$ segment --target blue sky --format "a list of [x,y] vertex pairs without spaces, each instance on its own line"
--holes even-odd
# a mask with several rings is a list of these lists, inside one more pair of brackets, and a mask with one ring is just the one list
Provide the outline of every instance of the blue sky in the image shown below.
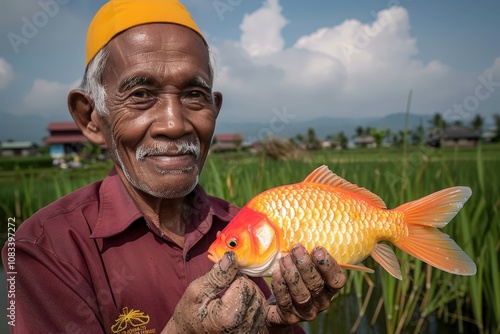
[[[429,114],[440,112],[451,121],[459,119],[466,123],[477,113],[488,119],[493,113],[500,113],[500,1],[432,1],[428,0],[374,1],[321,0],[313,1],[272,0],[260,1],[226,0],[184,0],[184,4],[191,12],[216,55],[218,72],[216,88],[224,94],[224,104],[221,119],[231,121],[257,120],[265,122],[275,117],[275,110],[285,110],[297,120],[324,116],[341,117],[359,117],[380,116],[403,111],[409,89],[413,89],[412,113]],[[84,53],[86,29],[95,12],[106,1],[48,0],[4,0],[0,7],[0,111],[20,115],[34,114],[69,119],[65,99],[69,90],[77,86],[84,70]]]

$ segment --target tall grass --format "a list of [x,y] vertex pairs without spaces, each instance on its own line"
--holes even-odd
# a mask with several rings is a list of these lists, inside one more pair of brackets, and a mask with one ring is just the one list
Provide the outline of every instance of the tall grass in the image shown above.
[[[444,331],[432,329],[438,323],[452,326],[454,332],[500,333],[500,274],[499,269],[500,231],[500,174],[500,157],[497,147],[480,146],[476,149],[445,152],[415,147],[407,148],[403,165],[401,152],[393,149],[385,151],[320,151],[303,161],[276,162],[253,156],[240,155],[236,158],[211,154],[199,181],[207,192],[242,206],[257,193],[272,187],[300,181],[319,165],[326,164],[337,174],[378,194],[390,208],[450,186],[463,185],[472,187],[473,195],[455,219],[444,229],[476,262],[478,271],[475,276],[465,277],[448,274],[433,268],[398,250],[396,254],[402,266],[403,280],[399,281],[388,274],[369,258],[364,264],[376,270],[375,275],[347,271],[348,282],[329,310],[312,322],[303,326],[311,333],[353,332],[386,333],[440,333]],[[92,171],[18,170],[0,179],[0,204],[1,224],[5,224],[7,217],[16,217],[17,222],[24,220],[41,207],[71,191],[106,175],[107,168]]]
[[[34,214],[37,210],[74,190],[90,183],[96,180],[104,178],[109,170],[111,164],[105,164],[86,170],[66,170],[51,168],[36,169],[31,167],[23,169],[17,168],[8,171],[0,172],[0,223],[4,224],[9,217],[15,217],[18,223],[22,222]],[[2,232],[8,230],[2,228]]]

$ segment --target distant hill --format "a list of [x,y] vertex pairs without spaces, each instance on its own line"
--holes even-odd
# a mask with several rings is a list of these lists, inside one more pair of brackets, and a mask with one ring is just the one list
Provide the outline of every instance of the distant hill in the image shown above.
[[[268,134],[285,138],[295,137],[299,133],[305,135],[309,128],[314,128],[317,138],[323,138],[331,134],[336,134],[342,131],[350,138],[354,136],[356,127],[361,126],[365,128],[369,126],[374,129],[389,128],[393,133],[403,129],[405,113],[394,113],[383,117],[357,118],[324,117],[301,121],[292,119],[286,124],[276,119],[272,122],[228,122],[221,120],[217,123],[216,133],[243,133],[246,142],[252,142],[256,140],[266,138]],[[72,119],[69,113],[66,118],[50,118],[34,115],[17,116],[8,113],[0,112],[0,141],[10,140],[33,141],[42,144],[43,138],[49,135],[46,129],[49,123],[55,121],[67,121]],[[427,130],[432,115],[410,115],[409,124],[409,129],[415,129],[421,122]]]

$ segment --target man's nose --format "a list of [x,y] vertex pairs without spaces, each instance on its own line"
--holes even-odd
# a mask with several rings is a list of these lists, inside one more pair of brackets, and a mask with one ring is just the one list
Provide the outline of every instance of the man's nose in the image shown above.
[[167,98],[161,104],[157,105],[157,109],[155,112],[155,119],[151,127],[151,135],[154,137],[159,136],[163,136],[171,138],[178,138],[183,136],[192,129],[192,127],[187,118],[187,114],[188,110],[186,110],[178,99],[174,97]]

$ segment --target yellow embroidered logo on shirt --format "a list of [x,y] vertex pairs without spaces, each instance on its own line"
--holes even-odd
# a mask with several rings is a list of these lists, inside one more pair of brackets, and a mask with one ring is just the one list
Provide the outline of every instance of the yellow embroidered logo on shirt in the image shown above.
[[128,307],[124,307],[121,313],[118,318],[112,326],[111,329],[113,333],[121,333],[148,334],[152,334],[157,333],[155,329],[148,330],[145,325],[149,323],[150,319],[149,315],[145,315],[143,311],[137,310],[132,309],[129,311]]

